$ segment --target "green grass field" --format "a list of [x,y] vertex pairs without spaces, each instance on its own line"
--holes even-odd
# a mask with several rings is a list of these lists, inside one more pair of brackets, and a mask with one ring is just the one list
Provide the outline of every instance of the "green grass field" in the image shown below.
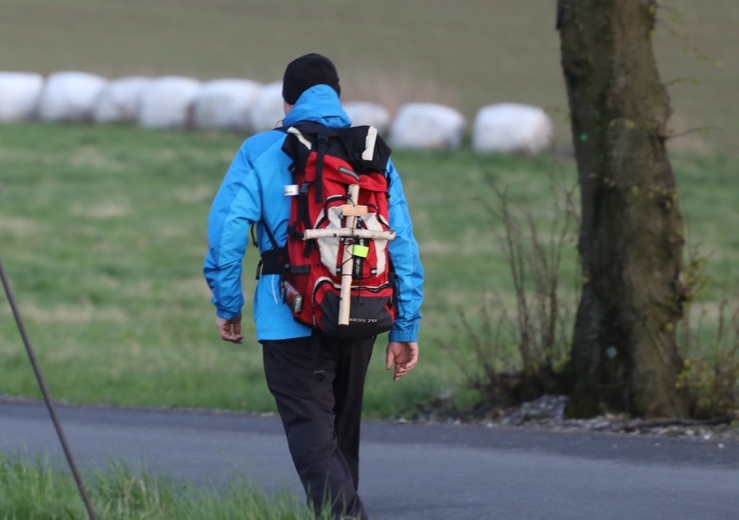
[[[459,108],[471,123],[478,108],[496,102],[524,102],[548,108],[556,122],[556,146],[566,149],[570,141],[563,79],[559,62],[559,41],[555,28],[556,0],[463,0],[455,3],[445,0],[375,0],[371,3],[354,0],[318,0],[308,3],[297,0],[172,0],[160,2],[141,0],[0,0],[0,70],[27,70],[45,74],[61,70],[83,70],[111,77],[133,74],[161,75],[176,74],[199,78],[242,77],[265,82],[280,80],[286,62],[305,52],[316,51],[332,56],[340,69],[345,99],[374,100],[392,108],[409,101],[435,101]],[[655,38],[659,67],[673,101],[672,129],[678,133],[709,127],[713,132],[693,132],[674,142],[679,148],[702,151],[717,147],[730,152],[739,145],[739,108],[734,100],[739,87],[739,30],[739,4],[734,0],[714,0],[697,3],[692,0],[660,0],[659,23]]]
[[[201,407],[271,412],[274,406],[263,381],[260,352],[249,318],[243,346],[228,345],[217,338],[209,293],[201,275],[207,213],[213,196],[241,138],[232,134],[152,132],[125,126],[103,127],[29,124],[0,126],[0,253],[54,397],[68,401],[127,405]],[[506,259],[494,230],[501,230],[480,201],[496,202],[487,175],[532,214],[544,230],[553,214],[551,174],[574,184],[574,166],[570,160],[549,158],[474,157],[470,152],[400,152],[394,155],[407,193],[427,277],[421,336],[422,360],[412,374],[395,384],[384,370],[380,347],[372,364],[367,389],[367,416],[382,417],[411,413],[416,402],[458,391],[459,372],[438,344],[460,342],[458,311],[464,309],[473,321],[484,291],[495,291],[506,305],[515,306]],[[735,234],[737,191],[732,175],[738,160],[726,154],[684,157],[675,161],[683,208],[692,238],[709,257],[708,272],[714,282],[703,295],[707,308],[714,306],[739,259],[739,244]],[[0,392],[38,396],[37,386],[5,298],[0,299]],[[246,257],[244,281],[249,311],[256,254],[251,248]],[[574,240],[570,240],[564,274],[572,279],[575,272]]]
[[[78,401],[167,406],[202,406],[266,411],[274,406],[262,382],[261,355],[248,319],[245,346],[223,344],[215,335],[213,311],[201,273],[205,244],[205,221],[210,202],[240,139],[226,134],[167,134],[122,127],[101,128],[36,125],[0,126],[0,155],[4,165],[1,213],[2,257],[56,398]],[[370,413],[385,415],[395,413],[432,394],[454,377],[442,363],[434,369],[433,343],[436,338],[449,338],[447,328],[454,318],[449,310],[475,297],[468,289],[479,285],[480,273],[488,270],[493,244],[471,247],[485,231],[485,212],[471,201],[482,185],[482,170],[470,156],[460,163],[453,154],[398,154],[398,167],[409,170],[406,179],[410,202],[419,209],[415,214],[430,280],[440,292],[429,294],[425,311],[428,322],[438,324],[421,339],[429,348],[427,367],[419,376],[394,386],[378,360],[373,365],[375,379],[367,396]],[[30,369],[7,308],[3,306],[0,389],[8,393],[37,394]],[[256,255],[252,249],[247,256],[244,280],[246,293],[251,293]],[[448,241],[456,235],[468,244]]]

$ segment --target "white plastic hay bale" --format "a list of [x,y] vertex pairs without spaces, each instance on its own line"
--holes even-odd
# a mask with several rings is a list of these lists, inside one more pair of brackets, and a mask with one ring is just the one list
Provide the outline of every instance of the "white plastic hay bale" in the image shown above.
[[390,140],[393,146],[399,149],[457,149],[461,147],[465,121],[461,113],[454,109],[443,105],[428,103],[410,103],[401,107],[391,127]]
[[191,124],[191,112],[193,102],[202,86],[201,82],[191,78],[176,76],[164,76],[154,80],[150,86],[144,90],[142,94],[141,105],[138,116],[138,124],[146,128],[179,130],[188,128]]
[[83,122],[91,121],[98,97],[107,84],[107,80],[97,75],[84,72],[70,71],[51,73],[47,79],[39,102],[38,117],[44,121],[60,121]]
[[252,106],[250,117],[252,129],[257,132],[273,129],[284,117],[284,101],[282,97],[282,82],[274,82],[263,86]]
[[348,102],[343,105],[343,108],[351,120],[354,126],[368,125],[373,126],[381,133],[385,133],[389,127],[390,119],[390,114],[388,110],[379,104],[368,102]]
[[262,88],[261,84],[253,81],[242,79],[218,79],[207,82],[200,91],[194,101],[193,108],[194,127],[201,129],[218,129],[248,132],[252,131],[250,112],[253,105]]
[[536,154],[548,148],[552,141],[552,123],[550,118],[540,107],[514,103],[501,103],[484,107],[478,111],[474,125],[472,146],[475,151],[483,153],[515,153]]
[[40,74],[21,72],[10,72],[0,71],[0,122],[14,122],[28,120],[34,116],[44,85],[44,79]]
[[133,122],[137,120],[143,94],[146,89],[151,86],[154,80],[152,78],[137,76],[132,76],[111,80],[103,90],[98,98],[93,115],[94,121],[103,123],[112,122]]

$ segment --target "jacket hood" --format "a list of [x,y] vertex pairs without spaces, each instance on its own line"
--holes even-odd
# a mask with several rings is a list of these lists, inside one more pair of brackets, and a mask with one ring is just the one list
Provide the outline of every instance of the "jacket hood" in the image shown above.
[[330,128],[339,128],[351,126],[351,120],[343,109],[338,95],[334,89],[327,85],[314,85],[301,94],[293,108],[283,119],[283,126],[290,126],[303,121],[310,121],[319,123]]

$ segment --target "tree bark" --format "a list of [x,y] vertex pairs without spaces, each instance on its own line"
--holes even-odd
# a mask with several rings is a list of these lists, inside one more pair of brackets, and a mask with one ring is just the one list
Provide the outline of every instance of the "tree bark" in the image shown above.
[[665,147],[666,123],[670,113],[669,98],[660,81],[652,49],[656,0],[558,0],[557,28],[560,33],[562,65],[567,88],[581,196],[581,224],[578,247],[582,264],[584,282],[575,325],[572,358],[574,389],[568,407],[568,416],[584,417],[612,411],[642,417],[686,417],[688,398],[676,390],[676,378],[682,366],[675,339],[675,325],[682,315],[685,291],[680,282],[684,238],[673,173]]

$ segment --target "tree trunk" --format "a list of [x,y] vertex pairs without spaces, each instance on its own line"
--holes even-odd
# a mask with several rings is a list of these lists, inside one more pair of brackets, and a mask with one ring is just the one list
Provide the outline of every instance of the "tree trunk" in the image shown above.
[[560,33],[562,65],[567,88],[581,195],[581,226],[578,245],[584,275],[582,296],[576,319],[572,357],[574,388],[568,408],[568,416],[583,417],[612,412],[648,417],[681,417],[687,414],[687,397],[676,390],[676,379],[682,365],[675,341],[675,327],[683,312],[684,290],[680,283],[684,237],[673,174],[666,152],[665,131],[670,111],[668,94],[660,82],[652,49],[656,0],[558,0],[557,27]]

